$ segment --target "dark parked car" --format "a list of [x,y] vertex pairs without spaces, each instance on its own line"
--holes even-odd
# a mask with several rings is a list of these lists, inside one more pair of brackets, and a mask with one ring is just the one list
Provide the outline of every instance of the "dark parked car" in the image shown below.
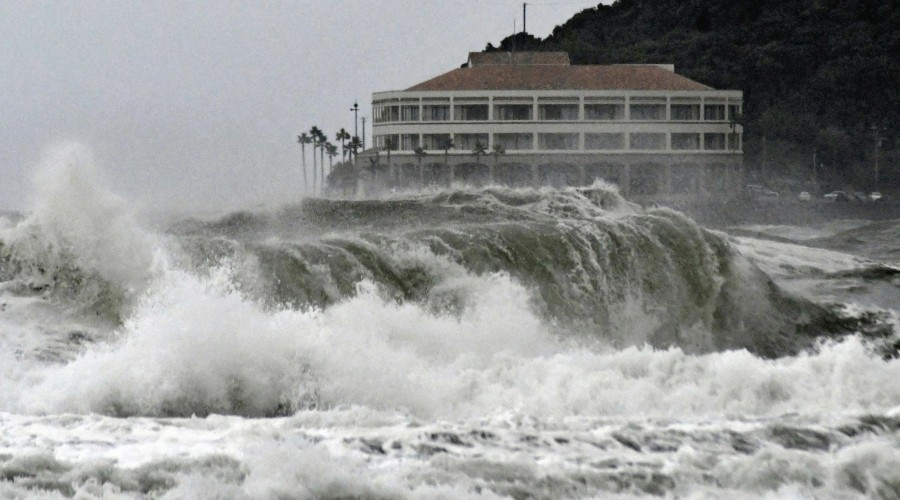
[[823,196],[827,201],[838,202],[849,202],[850,199],[846,192],[842,191],[834,191]]

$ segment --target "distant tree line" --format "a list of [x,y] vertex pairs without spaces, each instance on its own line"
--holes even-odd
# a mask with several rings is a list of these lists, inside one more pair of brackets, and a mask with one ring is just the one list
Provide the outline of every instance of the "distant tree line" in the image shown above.
[[522,32],[504,39],[497,48],[489,43],[485,51],[510,50],[568,51],[573,64],[674,63],[678,73],[718,89],[744,90],[745,165],[752,176],[765,180],[793,178],[805,182],[815,177],[822,187],[845,185],[863,189],[875,186],[876,174],[881,188],[900,185],[900,2],[893,0],[619,0],[611,5],[600,5],[577,14],[542,40]]

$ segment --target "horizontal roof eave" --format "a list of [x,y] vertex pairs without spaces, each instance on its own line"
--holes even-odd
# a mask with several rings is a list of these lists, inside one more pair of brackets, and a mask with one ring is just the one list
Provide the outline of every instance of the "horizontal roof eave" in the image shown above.
[[437,91],[488,90],[682,90],[715,90],[710,87],[673,72],[669,68],[656,65],[575,65],[563,66],[541,65],[486,65],[455,69],[406,89],[410,91],[429,90]]

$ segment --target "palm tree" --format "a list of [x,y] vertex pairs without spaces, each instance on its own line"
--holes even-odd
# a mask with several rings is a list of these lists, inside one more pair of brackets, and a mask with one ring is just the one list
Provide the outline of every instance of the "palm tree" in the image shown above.
[[448,137],[441,142],[440,149],[444,149],[445,163],[445,167],[449,172],[450,183],[452,183],[454,176],[453,168],[449,166],[448,158],[450,149],[455,149],[455,145],[452,139]]
[[333,158],[338,155],[338,150],[336,145],[330,143],[326,143],[325,148],[325,152],[329,159],[329,175],[333,169]]
[[371,179],[373,184],[375,182],[380,161],[380,153],[376,148],[374,151],[374,155],[369,158],[369,164],[370,162],[369,168],[371,175]]
[[490,176],[490,182],[493,183],[495,178],[495,171],[497,166],[499,162],[499,157],[507,152],[502,144],[494,144],[490,153],[494,158],[494,166],[491,167]]
[[345,141],[351,138],[350,134],[343,128],[341,128],[336,135],[336,140],[341,141],[341,150],[342,162],[345,158],[346,154],[346,146]]
[[348,144],[348,147],[350,154],[352,160],[355,161],[358,151],[362,146],[359,136],[353,136]]
[[320,160],[319,164],[320,172],[320,192],[324,186],[325,177],[324,172],[324,165],[325,147],[328,143],[327,138],[324,132],[320,131],[319,136],[319,140]]
[[305,149],[306,145],[312,142],[311,138],[305,131],[298,136],[298,143],[300,143],[302,150],[302,164],[304,184],[304,191],[307,187],[307,172],[305,154]]
[[472,153],[475,157],[476,163],[480,163],[480,156],[481,156],[487,153],[487,149],[485,145],[479,140],[477,140],[472,150]]
[[424,184],[424,173],[423,169],[422,164],[423,159],[428,155],[427,151],[420,146],[414,149],[414,153],[417,158],[419,174],[419,178],[420,184]]
[[387,160],[389,176],[391,182],[394,182],[395,178],[393,166],[391,162],[391,151],[396,149],[397,146],[391,137],[385,137],[383,149],[386,151]]
[[310,134],[313,145],[313,193],[316,194],[317,184],[317,179],[316,156],[316,149],[320,144],[320,137],[322,134],[321,130],[317,126],[313,126],[310,130]]

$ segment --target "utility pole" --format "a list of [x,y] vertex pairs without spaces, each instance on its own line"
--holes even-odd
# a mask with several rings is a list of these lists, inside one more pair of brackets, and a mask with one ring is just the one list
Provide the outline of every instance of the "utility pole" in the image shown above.
[[365,152],[366,147],[365,146],[366,142],[365,137],[365,128],[366,118],[365,116],[361,118],[362,124],[362,147]]
[[358,136],[358,111],[359,107],[357,102],[354,102],[354,104],[351,108],[350,111],[354,112],[354,136]]

